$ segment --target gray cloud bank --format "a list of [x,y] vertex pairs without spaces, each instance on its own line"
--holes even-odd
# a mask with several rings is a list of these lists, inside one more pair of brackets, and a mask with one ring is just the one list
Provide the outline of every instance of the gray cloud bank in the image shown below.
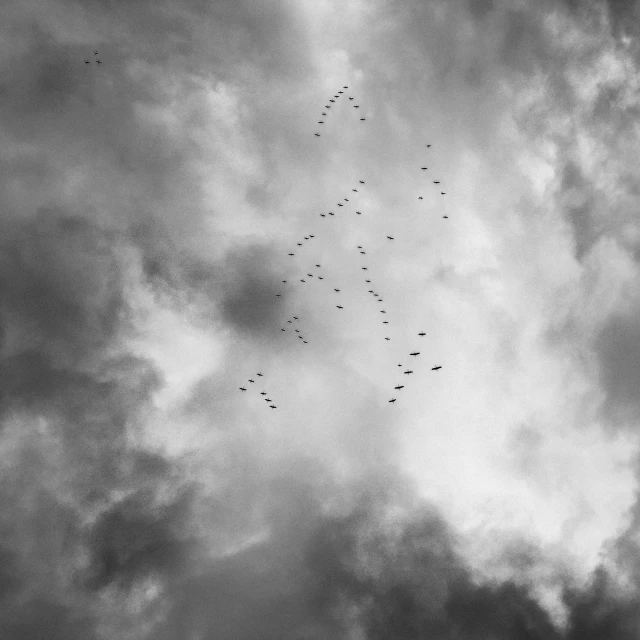
[[[276,141],[302,163],[292,174],[314,164],[313,155],[282,133],[300,106],[285,93],[314,80],[316,62],[309,52],[309,28],[286,1],[262,8],[250,2],[191,3],[105,2],[49,2],[30,14],[13,3],[3,30],[0,118],[4,143],[0,156],[0,454],[0,637],[7,640],[178,639],[220,640],[379,639],[514,639],[619,640],[640,638],[640,566],[637,561],[638,515],[614,544],[609,565],[598,569],[587,586],[564,577],[557,582],[567,611],[566,627],[554,622],[524,579],[490,583],[476,578],[456,549],[456,537],[442,517],[422,504],[394,470],[374,468],[355,481],[340,482],[311,458],[277,463],[255,460],[256,443],[236,442],[235,466],[211,463],[217,481],[205,481],[204,462],[150,445],[147,436],[162,419],[152,399],[165,383],[161,368],[129,346],[140,331],[139,297],[143,291],[173,310],[190,308],[195,324],[220,327],[266,351],[284,306],[273,295],[285,267],[269,244],[232,245],[221,258],[209,258],[203,240],[209,215],[221,217],[221,210],[206,211],[189,140],[139,118],[140,105],[152,108],[170,101],[152,75],[160,68],[170,77],[214,69],[220,81],[234,84],[251,113],[247,127],[267,166]],[[638,315],[612,319],[597,341],[609,416],[626,422],[639,416]],[[511,15],[503,59],[526,74],[530,60],[552,64],[525,15]],[[586,220],[597,194],[567,208],[576,230],[577,257],[585,256],[597,231]],[[618,35],[626,31],[638,5],[608,2]],[[580,171],[568,162],[563,178],[565,190],[585,186]],[[473,20],[489,20],[494,3],[471,3]],[[206,113],[198,103],[185,117],[197,132]],[[211,429],[234,432],[237,417],[225,425],[212,409]],[[276,115],[269,85],[277,83],[284,115]],[[208,408],[226,391],[222,380],[210,390]],[[102,67],[83,64],[94,48],[101,50]],[[263,177],[248,179],[248,190],[259,190]],[[472,85],[485,73],[477,66]],[[228,161],[222,151],[213,164]],[[262,88],[265,101],[251,93]]]

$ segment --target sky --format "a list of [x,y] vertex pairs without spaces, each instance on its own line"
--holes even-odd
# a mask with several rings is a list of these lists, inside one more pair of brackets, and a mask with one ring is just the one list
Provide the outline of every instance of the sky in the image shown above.
[[640,4],[626,0],[272,0],[7,0],[0,29],[0,634],[5,640],[535,640],[640,639],[640,195],[639,152]]

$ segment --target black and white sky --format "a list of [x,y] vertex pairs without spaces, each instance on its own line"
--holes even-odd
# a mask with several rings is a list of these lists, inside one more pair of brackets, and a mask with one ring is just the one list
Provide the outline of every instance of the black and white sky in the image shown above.
[[640,4],[623,0],[5,0],[0,25],[0,636],[4,640],[632,640],[640,638],[640,143]]

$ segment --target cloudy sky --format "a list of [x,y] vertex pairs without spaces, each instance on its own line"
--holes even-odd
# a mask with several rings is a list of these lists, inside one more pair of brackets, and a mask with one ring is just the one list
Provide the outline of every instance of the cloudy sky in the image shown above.
[[630,0],[273,0],[11,0],[3,5],[0,44],[0,636],[7,640],[321,640],[640,639],[640,446],[640,144],[640,7]]

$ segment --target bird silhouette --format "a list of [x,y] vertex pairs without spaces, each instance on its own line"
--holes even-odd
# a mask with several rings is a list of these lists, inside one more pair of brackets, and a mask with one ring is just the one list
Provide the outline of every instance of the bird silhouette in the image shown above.
[[434,184],[440,184],[440,181],[433,181]]
[[407,370],[409,371],[405,371],[404,374],[411,374],[414,372],[411,370]]
[[343,307],[338,305],[337,306],[338,309],[343,309]]
[[387,236],[388,239],[393,240],[394,238],[395,237]]
[[395,403],[396,401],[396,399],[394,398],[391,399],[387,402],[391,403]]
[[442,368],[441,366],[436,366],[431,369],[431,370],[436,371]]
[[427,334],[423,332],[422,332],[417,335],[421,336],[425,336]]
[[393,388],[396,390],[398,390],[404,388],[404,385],[399,385]]
[[238,388],[242,391],[246,391],[247,389],[242,387]]
[[318,137],[320,137],[320,134],[318,133],[313,134]]

